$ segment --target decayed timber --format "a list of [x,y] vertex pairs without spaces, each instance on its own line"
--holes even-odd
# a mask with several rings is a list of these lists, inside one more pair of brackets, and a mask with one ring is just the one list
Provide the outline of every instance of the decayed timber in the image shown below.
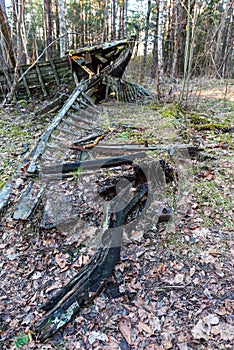
[[101,136],[103,136],[107,135],[108,132],[101,132],[97,133],[90,135],[86,137],[84,137],[73,142],[74,147],[75,146],[78,146],[89,141],[95,140],[97,138]]
[[78,88],[73,91],[73,92],[66,103],[59,112],[56,116],[53,121],[49,126],[41,138],[38,144],[34,155],[28,168],[28,173],[34,173],[36,168],[36,163],[38,159],[43,153],[45,149],[48,140],[50,136],[53,131],[58,125],[76,99],[80,92]]
[[171,153],[171,150],[177,151],[181,151],[183,150],[188,151],[189,155],[193,156],[197,155],[198,149],[198,147],[193,145],[183,144],[176,145],[176,149],[174,150],[175,146],[164,146],[166,145],[159,146],[149,145],[146,147],[139,145],[126,144],[122,145],[110,145],[100,144],[102,145],[97,145],[95,146],[95,150],[102,151],[108,150],[117,151],[126,151],[137,152],[145,150],[150,151],[155,151],[157,150],[162,151],[166,151],[170,153]]
[[43,167],[41,170],[41,175],[46,176],[46,175],[57,174],[63,174],[76,171],[76,170],[80,168],[85,169],[94,169],[107,168],[121,165],[122,164],[132,164],[135,159],[138,159],[146,157],[146,153],[144,152],[138,152],[132,154],[116,157],[111,157],[100,159],[91,160],[74,162]]
[[[61,290],[50,300],[45,304],[44,309],[49,312],[44,315],[40,321],[35,324],[35,329],[37,337],[40,341],[43,341],[52,335],[69,322],[77,313],[82,305],[92,300],[98,292],[102,289],[113,270],[120,257],[120,253],[122,241],[123,225],[127,216],[132,209],[148,191],[147,186],[143,186],[137,193],[133,199],[126,205],[123,197],[129,189],[127,185],[107,206],[104,216],[102,227],[102,239],[103,247],[99,249],[87,265]],[[118,211],[114,208],[123,208]]]
[[[69,59],[76,74],[75,87],[54,119],[40,139],[36,147],[27,171],[29,175],[36,176],[40,173],[45,182],[41,188],[34,188],[33,181],[29,182],[28,186],[20,198],[13,215],[13,219],[27,220],[31,214],[42,196],[48,180],[60,180],[71,175],[72,172],[80,168],[87,169],[113,168],[123,164],[132,164],[135,159],[146,158],[148,150],[167,150],[172,157],[177,149],[184,149],[195,152],[194,146],[187,145],[165,146],[151,146],[145,147],[138,145],[113,146],[105,145],[97,146],[97,142],[106,136],[108,132],[99,132],[83,137],[81,129],[94,132],[100,130],[93,121],[98,119],[101,113],[97,108],[95,103],[111,96],[120,101],[130,102],[147,97],[151,94],[142,87],[122,80],[124,70],[130,58],[133,44],[124,39],[123,41],[105,46],[86,48],[74,53],[69,53]],[[48,312],[35,325],[36,336],[42,341],[49,337],[66,324],[76,315],[82,305],[92,300],[105,284],[120,256],[122,237],[122,227],[127,217],[134,207],[143,202],[148,192],[146,175],[140,167],[134,166],[135,173],[134,184],[134,197],[128,201],[129,197],[124,195],[130,190],[129,185],[107,204],[102,225],[101,245],[92,259],[58,294],[47,302],[43,309]],[[40,94],[47,96],[52,88],[62,83],[64,74],[70,75],[67,81],[70,92],[74,84],[71,73],[63,64],[59,68],[54,61],[47,64],[42,63],[22,75],[20,83],[17,88],[17,95],[33,96],[33,91],[40,90]],[[100,153],[107,149],[111,150],[135,152],[131,154],[86,161],[82,159],[82,155],[86,155],[85,150],[94,147]],[[67,151],[66,147],[56,144],[56,140],[65,136],[69,135],[75,139],[71,142],[80,153]],[[59,160],[60,164],[56,164],[52,166],[40,166],[39,160],[42,154],[47,165],[46,155],[52,165],[55,161],[51,154],[57,150],[62,150],[59,156],[64,158]],[[40,228],[49,228],[47,224],[49,215],[57,212],[46,202],[44,213]],[[164,161],[160,161],[159,165],[164,172],[166,182],[172,180],[174,172]],[[171,210],[167,208],[160,208],[158,216],[158,222],[164,222],[169,220],[172,214]],[[0,194],[0,211],[1,209],[1,198],[4,206],[9,197],[11,188],[11,181]],[[59,106],[62,101],[58,99],[38,113],[50,112]],[[74,158],[80,160],[77,162],[67,162],[66,154],[76,153]],[[58,136],[54,135],[52,142],[48,143],[55,129],[62,131]],[[65,218],[73,219],[68,210],[68,214]],[[93,113],[85,111],[88,106]],[[51,227],[60,223],[52,222]],[[21,68],[21,73],[23,74],[27,71]],[[92,144],[85,143],[94,140]],[[47,147],[48,153],[44,154]],[[84,126],[79,123],[88,124]],[[72,127],[71,131],[67,126]]]
[[44,191],[45,187],[44,185],[42,186],[38,184],[38,186],[35,186],[35,184],[33,180],[31,180],[27,188],[23,194],[21,196],[17,204],[16,204],[13,216],[13,219],[18,220],[26,220],[30,217],[34,210],[42,195]]
[[0,214],[1,212],[6,206],[8,202],[8,200],[10,196],[12,186],[12,182],[13,181],[9,180],[0,191]]
[[[77,82],[89,79],[102,72],[109,74],[115,77],[122,77],[126,66],[130,59],[135,42],[135,38],[129,38],[82,48],[75,50],[70,50],[65,57],[42,62],[34,62],[33,64],[21,66],[19,70],[20,76],[16,86],[16,91],[15,95],[16,99],[26,99],[34,96],[38,97],[52,95],[59,91],[61,86],[65,87],[69,92],[75,87]],[[14,80],[14,68],[0,70],[0,83],[1,87],[0,96],[0,100],[4,99],[11,89],[12,84]],[[84,96],[84,103],[87,102],[88,96]],[[93,103],[93,101],[88,101],[88,104]]]
[[[59,90],[61,84],[69,86],[71,89],[75,87],[75,83],[73,77],[71,73],[71,69],[68,56],[61,58],[57,58],[50,61],[39,62],[35,64],[31,65],[25,65],[20,67],[20,78],[17,84],[16,89],[16,99],[26,99],[33,96],[39,97],[44,96],[50,94],[54,95],[55,92]],[[3,100],[10,90],[14,79],[14,74],[15,72],[13,68],[7,69],[0,69],[0,83],[1,87],[0,96],[0,100]]]
[[28,173],[34,173],[36,169],[36,163],[39,158],[40,158],[44,151],[47,143],[51,135],[51,134],[54,130],[59,124],[69,110],[80,94],[82,90],[83,91],[91,87],[99,81],[101,80],[102,76],[98,75],[87,81],[85,81],[79,84],[79,87],[75,88],[74,90],[63,106],[57,114],[52,122],[42,136],[36,148],[34,155],[28,168]]
[[60,108],[63,103],[64,103],[67,98],[68,97],[64,94],[61,94],[60,96],[51,102],[49,103],[45,106],[35,112],[35,115],[38,116],[42,115],[46,113],[50,112],[50,113],[55,111]]

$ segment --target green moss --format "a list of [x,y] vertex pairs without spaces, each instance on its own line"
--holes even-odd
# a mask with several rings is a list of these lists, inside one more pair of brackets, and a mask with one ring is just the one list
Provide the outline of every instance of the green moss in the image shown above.
[[128,139],[130,137],[130,133],[128,131],[124,131],[122,132],[118,135],[118,137],[119,139],[124,140]]
[[205,115],[200,115],[195,113],[191,113],[190,116],[190,122],[195,125],[206,124],[207,122],[207,117],[203,116]]
[[216,129],[220,130],[226,132],[224,131],[229,131],[231,127],[230,125],[223,122],[213,122],[209,123],[205,123],[200,125],[194,125],[194,128],[197,130],[208,130],[212,131]]
[[156,104],[152,105],[152,109],[159,111],[160,115],[164,118],[178,118],[182,116],[185,116],[185,112],[184,110],[179,103],[174,103],[176,104],[169,103],[171,104],[159,105],[161,104]]
[[2,181],[0,178],[0,190],[3,188],[6,183],[6,181]]

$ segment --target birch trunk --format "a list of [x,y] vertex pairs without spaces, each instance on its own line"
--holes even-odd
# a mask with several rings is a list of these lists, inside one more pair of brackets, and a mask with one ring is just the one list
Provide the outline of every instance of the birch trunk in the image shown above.
[[158,11],[158,16],[159,20],[158,21],[158,76],[159,80],[161,80],[163,75],[163,14],[164,4],[164,0],[159,0]]
[[65,55],[67,43],[67,39],[66,34],[67,34],[66,25],[66,21],[65,17],[66,13],[65,8],[65,1],[63,0],[57,0],[58,11],[59,19],[59,24],[60,42],[60,57],[62,57]]

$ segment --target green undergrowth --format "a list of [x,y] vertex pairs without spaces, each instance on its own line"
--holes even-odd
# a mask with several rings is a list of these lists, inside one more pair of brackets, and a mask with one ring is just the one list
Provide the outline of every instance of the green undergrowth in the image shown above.
[[160,114],[161,117],[166,118],[178,118],[183,117],[185,116],[185,112],[181,104],[177,103],[168,103],[160,104],[156,103],[152,105],[152,109],[157,110]]
[[12,105],[0,110],[0,148],[1,152],[0,163],[0,189],[3,187],[18,165],[28,153],[23,152],[28,149],[29,152],[37,140],[41,133],[48,124],[51,118],[46,116],[39,117],[35,117],[33,110],[34,107],[32,103],[33,102],[21,101],[16,105]]

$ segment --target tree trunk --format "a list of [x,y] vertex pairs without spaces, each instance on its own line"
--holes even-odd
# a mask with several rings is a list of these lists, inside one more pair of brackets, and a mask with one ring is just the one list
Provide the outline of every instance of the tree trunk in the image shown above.
[[159,12],[158,9],[158,5],[156,8],[155,22],[154,37],[153,44],[152,59],[151,74],[151,78],[154,79],[156,78],[156,74],[158,71],[158,16]]
[[147,58],[148,39],[149,31],[150,20],[151,8],[151,0],[148,0],[147,14],[146,18],[145,33],[144,50],[142,62],[141,67],[140,81],[141,83],[143,82],[145,77],[145,73]]
[[67,43],[67,39],[66,35],[67,33],[66,29],[65,6],[65,1],[63,0],[57,0],[58,9],[59,21],[59,25],[60,43],[60,57],[62,57],[65,55]]
[[52,57],[52,46],[49,46],[49,45],[52,41],[52,28],[51,9],[51,0],[44,0],[44,14],[45,32],[45,39],[46,45],[48,48],[48,50],[46,52],[46,59],[51,59]]
[[174,37],[174,45],[173,60],[172,73],[172,77],[175,78],[183,74],[184,60],[185,38],[187,20],[186,11],[182,6],[179,0],[177,0],[175,6],[175,10],[174,14],[175,20],[172,22],[175,22]]
[[158,19],[159,17],[158,24],[158,75],[159,81],[162,77],[164,72],[163,57],[163,18],[164,0],[159,0],[158,11]]
[[15,14],[15,18],[16,22],[15,24],[16,28],[16,59],[17,57],[15,64],[14,80],[12,84],[11,89],[9,93],[6,97],[3,103],[3,105],[12,101],[14,97],[15,93],[16,85],[18,81],[19,77],[19,67],[21,62],[22,54],[22,38],[21,31],[23,19],[23,0],[18,0],[17,2],[13,1],[12,2],[13,10]]
[[234,12],[230,4],[229,12],[227,28],[227,33],[226,46],[224,52],[224,62],[223,67],[222,76],[226,78],[230,77],[231,79],[232,73],[232,68],[231,70],[232,63],[230,62],[234,62],[234,52],[233,48],[234,40]]
[[106,34],[107,18],[107,0],[103,0],[103,11],[102,26],[102,37],[101,41],[104,42],[105,42],[107,38]]
[[116,0],[113,0],[112,3],[112,40],[115,40],[116,38]]
[[5,10],[5,4],[4,0],[0,0],[0,30],[2,34],[3,39],[3,43],[8,56],[9,60],[11,66],[14,67],[16,66],[16,61],[15,56],[12,39],[10,33],[9,27],[8,25],[8,21]]

